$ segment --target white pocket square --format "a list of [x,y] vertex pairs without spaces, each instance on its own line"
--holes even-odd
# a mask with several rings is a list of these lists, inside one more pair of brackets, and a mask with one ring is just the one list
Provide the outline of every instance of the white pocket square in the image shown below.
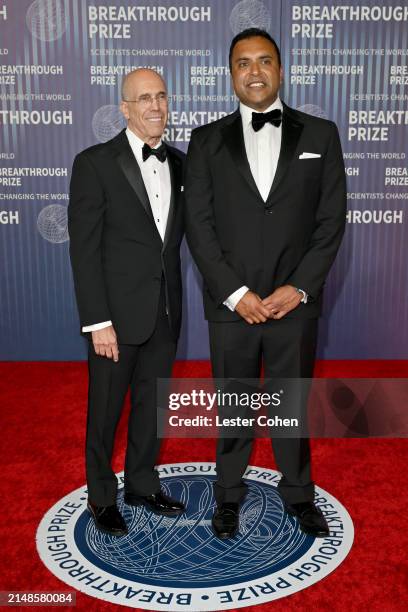
[[299,154],[299,159],[303,159],[320,158],[321,156],[321,154],[308,152],[303,152],[300,156]]
[[184,186],[181,186],[180,189],[181,192],[185,191],[184,190]]

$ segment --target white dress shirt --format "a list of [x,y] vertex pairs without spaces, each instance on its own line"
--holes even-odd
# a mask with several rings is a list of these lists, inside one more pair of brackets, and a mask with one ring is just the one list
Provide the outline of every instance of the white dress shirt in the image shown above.
[[[282,135],[282,122],[278,128],[270,123],[266,123],[259,131],[255,132],[252,126],[252,114],[254,110],[240,102],[240,111],[242,120],[245,148],[252,175],[263,200],[266,202],[275,174],[278,162],[280,152]],[[279,96],[272,105],[262,112],[267,113],[276,109],[283,110],[283,106]]]
[[[149,199],[155,223],[162,240],[164,240],[169,211],[171,192],[171,187],[170,172],[168,161],[162,162],[152,155],[144,162],[141,154],[144,143],[134,132],[127,128],[126,133],[130,146],[141,171],[142,177]],[[82,332],[90,332],[99,330],[112,325],[112,321],[105,321],[82,327]],[[158,148],[161,144],[161,140],[160,142],[153,148]]]
[[[170,173],[168,161],[161,162],[153,154],[143,163],[142,150],[144,142],[139,138],[127,127],[126,134],[134,155],[140,168],[143,180],[149,199],[155,223],[161,237],[163,241],[164,239],[170,204],[171,188]],[[153,148],[158,148],[161,144],[161,140],[160,142]]]

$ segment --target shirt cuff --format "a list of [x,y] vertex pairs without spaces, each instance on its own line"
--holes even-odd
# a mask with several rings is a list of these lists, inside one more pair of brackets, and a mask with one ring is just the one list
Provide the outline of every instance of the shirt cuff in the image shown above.
[[82,327],[82,332],[90,332],[97,331],[103,329],[112,325],[112,321],[104,321],[106,322],[102,322],[95,324],[91,325]]
[[299,288],[296,288],[297,291],[302,294],[302,296],[301,303],[302,303],[306,304],[308,300],[308,294],[303,290]]
[[235,311],[235,309],[238,303],[245,294],[250,289],[246,286],[242,286],[228,297],[223,303],[226,306],[232,311]]

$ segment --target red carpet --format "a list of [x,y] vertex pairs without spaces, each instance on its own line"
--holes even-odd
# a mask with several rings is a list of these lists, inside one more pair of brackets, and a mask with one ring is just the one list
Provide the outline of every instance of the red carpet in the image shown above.
[[[0,524],[1,546],[0,590],[69,590],[68,586],[49,573],[38,557],[35,546],[35,531],[44,513],[61,497],[85,483],[83,453],[86,416],[86,365],[82,363],[0,363],[0,392],[2,415],[2,508]],[[355,439],[326,439],[312,441],[314,473],[314,480],[340,500],[351,514],[356,531],[354,546],[344,563],[330,576],[308,589],[271,604],[244,609],[252,612],[310,610],[356,610],[364,607],[371,611],[408,610],[407,461],[407,440]],[[408,362],[349,362],[318,362],[316,370],[317,376],[370,377],[408,377]],[[171,440],[164,443],[161,455],[161,462],[192,461],[213,461],[215,444],[210,440],[183,441]],[[175,366],[175,376],[210,376],[209,364],[201,362],[179,363]],[[258,440],[251,462],[256,465],[274,467],[268,440]],[[122,608],[77,593],[77,610],[109,610]],[[117,471],[123,470],[126,410],[118,434],[114,466]]]

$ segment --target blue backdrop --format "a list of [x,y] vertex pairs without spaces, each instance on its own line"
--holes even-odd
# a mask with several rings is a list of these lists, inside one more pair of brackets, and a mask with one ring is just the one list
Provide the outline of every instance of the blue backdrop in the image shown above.
[[[345,239],[326,286],[324,315],[320,327],[319,357],[332,359],[407,358],[408,299],[408,247],[405,211],[408,195],[407,129],[408,121],[408,5],[406,1],[336,3],[268,0],[167,0],[153,1],[29,0],[0,0],[0,112],[1,134],[0,157],[0,360],[56,360],[84,358],[85,354],[78,321],[68,254],[67,210],[69,177],[73,156],[83,148],[111,138],[125,125],[118,109],[121,78],[128,70],[143,66],[156,68],[165,78],[172,100],[167,140],[186,151],[191,129],[233,111],[237,105],[230,82],[227,54],[231,38],[245,27],[265,27],[281,46],[285,82],[280,95],[290,106],[334,120],[339,125],[348,176],[348,221]],[[200,278],[183,244],[183,261],[185,296],[184,323],[179,349],[179,358],[208,358],[207,328],[202,313]]]

